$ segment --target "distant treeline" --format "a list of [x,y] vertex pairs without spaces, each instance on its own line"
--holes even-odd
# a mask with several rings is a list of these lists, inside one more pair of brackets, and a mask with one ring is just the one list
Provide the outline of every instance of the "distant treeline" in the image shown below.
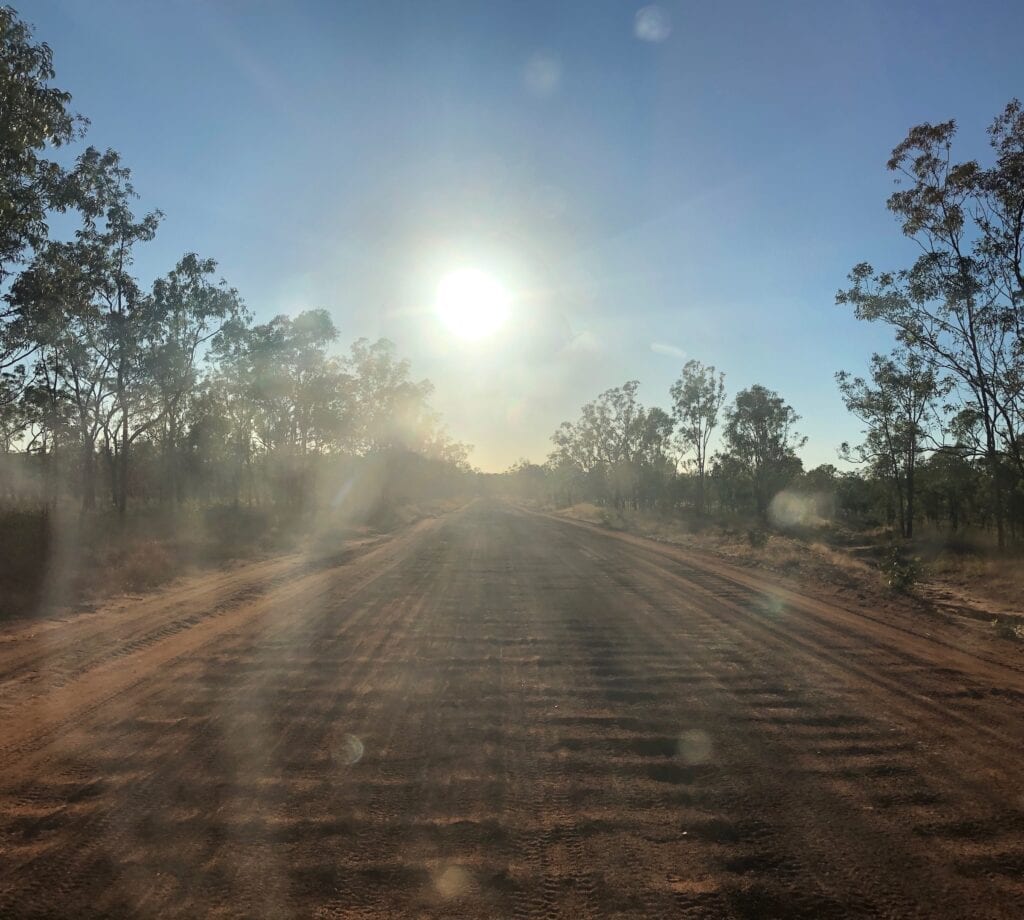
[[[165,276],[145,288],[133,274],[135,252],[156,237],[162,216],[158,210],[137,216],[130,172],[116,152],[81,146],[88,122],[70,110],[70,95],[53,86],[52,52],[9,7],[0,12],[0,501],[54,504],[72,499],[85,510],[111,506],[123,513],[130,503],[282,503],[300,508],[345,490],[355,479],[387,493],[386,471],[408,496],[420,485],[430,492],[449,492],[465,483],[467,448],[450,440],[429,405],[430,382],[415,380],[390,343],[359,340],[341,357],[332,348],[339,334],[326,311],[317,309],[256,325],[237,291],[218,278],[216,262],[188,252]],[[49,230],[57,214],[67,231],[58,239]]]
[[[671,389],[669,408],[645,408],[636,400],[637,381],[606,391],[553,434],[554,449],[543,467],[523,461],[509,471],[510,486],[519,494],[567,504],[585,500],[616,507],[707,510],[786,518],[828,511],[859,525],[888,524],[908,539],[922,520],[954,531],[967,527],[993,531],[1000,546],[1024,538],[1024,107],[1013,99],[989,127],[990,162],[956,162],[951,154],[956,122],[916,125],[893,152],[887,167],[897,175],[899,188],[887,201],[904,234],[919,244],[920,254],[911,266],[880,273],[864,262],[853,269],[836,303],[853,308],[856,318],[888,324],[896,334],[892,354],[871,356],[867,375],[835,374],[844,404],[863,426],[861,443],[841,445],[838,454],[855,465],[855,472],[842,472],[828,464],[805,472],[795,451],[806,441],[793,429],[799,417],[780,395],[758,384],[741,391],[727,404],[723,374],[692,360]],[[710,452],[715,431],[720,432],[720,448]]]
[[[137,215],[130,173],[114,151],[81,146],[88,123],[70,110],[70,95],[53,86],[52,53],[8,7],[0,21],[0,499],[126,509],[130,503],[277,503],[298,509],[349,494],[356,479],[414,496],[418,487],[440,495],[467,484],[467,449],[449,440],[428,403],[430,384],[415,380],[390,343],[359,340],[341,357],[333,349],[338,332],[323,309],[255,324],[237,291],[218,278],[216,262],[190,253],[148,288],[132,274],[134,253],[157,235],[160,211]],[[863,426],[861,442],[838,448],[855,472],[827,465],[805,472],[796,452],[804,444],[793,408],[777,393],[757,384],[726,398],[724,376],[692,360],[670,390],[668,409],[642,407],[635,380],[607,391],[558,429],[545,466],[521,462],[506,480],[515,492],[564,504],[587,500],[611,506],[775,516],[833,513],[860,524],[887,523],[908,538],[921,520],[954,530],[967,527],[990,530],[1003,546],[1024,536],[1024,109],[1015,99],[992,121],[988,162],[954,160],[955,122],[917,125],[893,152],[888,164],[900,183],[887,206],[921,252],[912,265],[880,273],[864,262],[855,266],[836,300],[862,320],[886,323],[895,333],[892,354],[871,356],[867,375],[836,374],[843,401]],[[59,239],[49,232],[55,214],[68,229]]]

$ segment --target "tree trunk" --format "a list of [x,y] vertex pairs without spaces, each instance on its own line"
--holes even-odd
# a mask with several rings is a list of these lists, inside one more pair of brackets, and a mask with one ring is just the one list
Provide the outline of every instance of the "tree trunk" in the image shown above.
[[906,483],[906,509],[905,530],[904,535],[908,540],[913,537],[915,505],[915,501],[914,470],[912,466],[907,470]]
[[55,508],[57,503],[57,484],[58,480],[56,462],[57,455],[54,448],[46,449],[45,444],[42,453],[44,488],[44,501],[47,507],[51,509]]
[[169,474],[170,492],[176,504],[181,505],[184,500],[184,490],[181,476],[179,443],[180,437],[180,426],[176,408],[171,413],[169,429]]
[[121,425],[121,449],[118,456],[118,470],[116,478],[117,486],[115,500],[117,510],[119,514],[124,514],[127,506],[128,475],[129,465],[128,456],[129,452],[128,429],[128,420],[127,413],[123,413]]
[[999,549],[1004,549],[1006,545],[1004,514],[1002,503],[1002,490],[999,482],[997,473],[993,478],[992,488],[997,535],[997,544]]
[[179,435],[179,426],[175,409],[171,408],[168,412],[167,429],[163,446],[164,481],[161,485],[161,496],[163,500],[181,504],[183,500],[183,492],[180,480],[178,445]]
[[987,438],[986,451],[991,481],[991,492],[997,532],[997,542],[999,550],[1006,546],[1002,486],[1001,482],[998,453],[996,447],[994,433],[987,430]]
[[95,444],[92,438],[83,435],[81,460],[82,466],[81,476],[82,486],[81,507],[82,511],[90,511],[94,509],[96,504],[96,480],[95,457]]

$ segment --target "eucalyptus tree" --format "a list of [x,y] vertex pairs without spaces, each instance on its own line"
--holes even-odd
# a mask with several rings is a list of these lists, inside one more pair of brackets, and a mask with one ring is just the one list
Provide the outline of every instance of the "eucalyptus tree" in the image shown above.
[[34,41],[32,28],[10,6],[0,6],[0,166],[0,283],[7,279],[26,252],[40,245],[47,237],[48,212],[67,205],[64,171],[47,154],[49,149],[61,147],[80,136],[86,121],[69,111],[71,95],[51,84],[55,76],[52,51],[47,44]]
[[568,492],[581,488],[597,501],[611,500],[614,505],[651,503],[663,496],[664,485],[672,472],[668,456],[673,423],[671,417],[660,408],[645,409],[637,397],[639,382],[631,379],[621,386],[609,389],[582,407],[577,421],[562,423],[551,438],[554,448],[547,463]]
[[592,435],[592,430],[583,420],[578,421],[563,421],[552,435],[551,440],[554,446],[549,456],[549,465],[553,468],[576,469],[586,477],[597,469],[602,460],[598,455],[596,440]]
[[636,468],[638,498],[641,504],[648,507],[659,506],[668,509],[674,502],[669,486],[676,473],[676,465],[672,449],[672,436],[674,421],[671,415],[659,407],[651,407],[645,411],[639,451],[633,461]]
[[145,297],[131,271],[136,245],[152,240],[163,214],[156,210],[137,218],[130,207],[137,195],[131,183],[131,173],[114,150],[100,151],[90,146],[78,159],[73,175],[77,210],[82,214],[83,224],[76,234],[93,297],[87,307],[100,321],[100,337],[92,343],[107,368],[109,399],[104,407],[103,432],[110,463],[112,495],[115,507],[122,513],[127,509],[129,461],[132,444],[159,422],[159,402],[150,377],[144,348],[151,339],[156,320],[151,301]]
[[912,265],[895,271],[877,272],[868,262],[856,265],[849,276],[850,287],[837,295],[837,303],[853,305],[856,317],[890,323],[902,343],[921,352],[941,375],[951,374],[957,381],[963,403],[975,413],[983,431],[982,453],[988,468],[1000,545],[1004,543],[1002,465],[1004,456],[1024,477],[1024,182],[1024,108],[1014,99],[990,125],[989,140],[993,155],[988,167],[972,159],[956,163],[951,152],[957,128],[955,121],[915,126],[893,152],[887,166],[907,184],[889,198],[888,207],[896,216],[905,235],[916,241],[922,251]]
[[364,453],[393,449],[421,449],[431,440],[439,425],[439,418],[428,406],[433,387],[428,380],[413,380],[409,361],[397,357],[395,345],[386,338],[373,342],[361,337],[353,344],[344,360],[344,368],[349,378],[352,393],[353,413],[351,437],[353,450]]
[[696,360],[690,360],[684,365],[680,377],[670,388],[672,403],[672,416],[675,422],[678,443],[683,457],[693,454],[693,468],[697,474],[698,486],[697,509],[699,513],[704,513],[706,505],[706,479],[709,444],[725,400],[724,374]]
[[628,381],[624,386],[607,390],[581,408],[579,418],[573,422],[563,422],[551,437],[554,448],[549,461],[552,467],[563,470],[560,479],[572,481],[566,472],[574,468],[578,470],[584,487],[595,500],[604,501],[609,489],[616,505],[620,503],[622,487],[619,465],[627,460],[631,447],[639,442],[640,418],[636,396],[637,381]]
[[806,438],[794,431],[794,425],[800,418],[779,394],[759,384],[739,392],[725,414],[724,441],[727,455],[731,462],[721,464],[722,468],[741,471],[749,480],[756,510],[762,516],[766,516],[771,499],[801,471],[801,464],[794,451],[806,443]]
[[[317,420],[331,421],[316,410],[335,401],[343,375],[338,363],[329,357],[328,348],[337,338],[337,331],[326,310],[309,310],[292,317],[282,315],[252,329],[250,341],[255,390],[259,411],[257,433],[264,448],[269,451],[302,455],[315,451],[338,433],[317,426]],[[345,413],[345,408],[335,404],[339,417]]]
[[956,445],[937,450],[922,461],[918,470],[918,490],[925,517],[940,525],[945,522],[953,532],[959,531],[963,525],[980,520],[990,491],[985,487],[983,470],[979,469],[978,462]]
[[877,469],[893,488],[901,533],[906,539],[913,536],[915,512],[915,475],[919,456],[939,445],[941,416],[937,401],[948,392],[950,384],[937,378],[935,371],[919,354],[900,347],[888,356],[874,354],[871,361],[870,379],[855,377],[844,371],[838,372],[836,378],[844,402],[848,410],[866,425],[864,442],[854,447],[844,443],[841,449],[842,455]]
[[[94,301],[94,281],[88,268],[85,247],[81,242],[51,242],[44,244],[28,267],[17,277],[8,296],[20,324],[31,329],[35,350],[31,378],[38,383],[32,398],[37,421],[45,428],[47,419],[55,416],[55,405],[43,412],[39,400],[47,392],[55,404],[58,396],[71,405],[79,449],[79,491],[84,511],[96,506],[96,452],[98,439],[109,416],[111,358],[99,347],[105,333],[101,315]],[[35,440],[45,445],[49,440],[37,432]]]
[[187,253],[167,275],[155,282],[147,305],[151,319],[144,356],[146,368],[155,388],[163,457],[164,476],[162,480],[162,493],[179,501],[183,499],[181,476],[183,422],[189,401],[196,392],[202,361],[213,338],[223,334],[228,325],[242,322],[247,314],[237,291],[222,281],[213,281],[218,264],[212,259],[200,259],[195,253]]
[[338,333],[326,310],[309,310],[292,317],[280,315],[265,323],[250,327],[236,318],[228,322],[214,340],[212,351],[217,362],[204,398],[207,410],[218,404],[229,423],[237,490],[244,479],[251,499],[256,461],[261,462],[292,503],[301,503],[314,471],[309,459],[344,447],[354,423],[350,380],[341,360],[328,352]]
[[18,270],[47,239],[49,213],[66,208],[68,201],[65,171],[50,157],[50,152],[80,137],[86,121],[70,111],[70,94],[51,84],[55,76],[52,51],[47,44],[35,41],[32,29],[10,6],[0,6],[0,292],[5,295],[0,303],[0,374],[5,374],[0,391],[0,411],[8,421],[3,425],[7,432],[18,411],[12,404],[22,395],[18,385],[30,379],[21,365],[37,348],[37,340],[9,296],[9,283]]
[[23,365],[19,365],[9,372],[0,372],[0,454],[7,455],[14,451],[28,425],[24,409],[19,399],[24,389],[25,369]]
[[250,505],[255,497],[255,475],[254,468],[257,452],[256,428],[259,411],[259,395],[252,329],[246,321],[228,324],[211,344],[212,362],[210,372],[200,385],[199,391],[188,407],[188,439],[193,469],[206,484],[217,478],[218,461],[222,461],[227,469],[226,478],[231,496],[237,505],[244,495]]
[[53,374],[60,378],[76,411],[82,452],[82,506],[91,508],[95,500],[94,453],[101,434],[110,462],[112,500],[120,512],[126,509],[129,454],[132,443],[152,426],[158,417],[143,352],[153,329],[153,310],[130,273],[135,245],[153,238],[161,215],[156,211],[137,219],[129,207],[135,195],[128,170],[114,151],[89,148],[81,154],[67,180],[81,224],[70,241],[45,241],[24,271],[14,281],[8,299],[19,323],[31,330],[42,362],[49,362]]

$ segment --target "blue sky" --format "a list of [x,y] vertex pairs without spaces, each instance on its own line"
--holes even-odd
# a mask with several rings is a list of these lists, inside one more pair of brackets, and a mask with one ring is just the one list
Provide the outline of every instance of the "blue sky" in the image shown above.
[[[724,369],[730,394],[757,381],[779,391],[803,417],[805,463],[834,462],[837,443],[858,436],[831,379],[836,369],[864,370],[871,352],[890,347],[886,330],[857,323],[833,301],[854,262],[898,267],[914,255],[883,205],[893,186],[884,164],[890,150],[916,122],[958,119],[962,156],[984,155],[984,128],[1012,96],[1024,93],[1024,2],[767,2],[663,3],[645,39],[636,33],[641,2],[276,2],[257,0],[13,0],[55,52],[58,82],[91,121],[89,142],[118,149],[132,170],[143,204],[167,213],[160,234],[138,257],[138,273],[148,283],[187,250],[214,257],[260,319],[319,305],[330,310],[345,340],[387,335],[437,387],[434,401],[455,436],[476,445],[475,463],[499,470],[520,456],[543,460],[551,431],[599,391],[637,377],[646,403],[668,405],[667,391],[687,356]],[[513,293],[514,314],[504,333],[472,346],[441,332],[430,305],[439,276],[466,265],[489,271]]]

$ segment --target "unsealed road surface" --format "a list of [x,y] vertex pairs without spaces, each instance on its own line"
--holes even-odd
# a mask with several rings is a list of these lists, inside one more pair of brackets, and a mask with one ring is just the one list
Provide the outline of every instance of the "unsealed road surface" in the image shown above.
[[111,610],[13,628],[0,634],[0,917],[757,917],[1024,917],[1023,674],[1009,653],[954,648],[936,624],[835,605],[701,556],[492,503],[479,502],[376,545],[320,562],[298,558],[213,576]]

